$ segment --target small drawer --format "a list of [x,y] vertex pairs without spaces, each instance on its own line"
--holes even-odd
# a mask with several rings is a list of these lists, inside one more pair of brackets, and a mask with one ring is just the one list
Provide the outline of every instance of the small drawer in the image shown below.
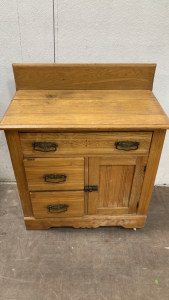
[[152,136],[152,132],[100,132],[92,133],[87,133],[20,133],[20,139],[23,153],[25,157],[55,157],[61,155],[88,155],[111,154],[120,154],[124,153],[126,154],[131,153],[140,155],[148,153],[150,146]]
[[30,159],[24,159],[24,163],[25,169],[28,185],[29,191],[54,190],[84,190],[84,158],[32,158]]
[[76,192],[31,192],[30,195],[32,204],[33,212],[35,218],[48,218],[69,217],[79,217],[84,215],[84,193],[83,191],[80,191]]

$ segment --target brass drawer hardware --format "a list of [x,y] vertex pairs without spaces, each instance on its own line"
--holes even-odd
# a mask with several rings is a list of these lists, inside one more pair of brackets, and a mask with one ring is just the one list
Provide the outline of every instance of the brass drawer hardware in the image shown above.
[[[119,150],[128,151],[137,150],[139,145],[141,144],[139,142],[129,141],[117,141],[119,142],[115,142],[116,149]],[[124,149],[122,149],[118,147],[122,147]],[[131,147],[135,147],[136,148],[131,148]]]
[[[97,155],[102,153],[106,153],[112,155],[118,152],[114,144],[118,141],[136,141],[140,143],[139,147],[139,151],[135,151],[138,155],[143,154],[148,154],[152,137],[152,132],[122,132],[107,132],[103,133],[95,132],[96,133],[90,132],[75,133],[69,132],[57,132],[52,133],[48,132],[38,133],[39,132],[30,133],[20,132],[20,139],[23,152],[24,158],[33,157],[50,157],[57,157],[64,154],[68,156],[73,155]],[[32,143],[36,141],[38,142],[51,141],[58,144],[56,151],[48,152],[41,148],[35,147],[36,151],[34,151]],[[45,149],[48,150],[52,150],[55,148]],[[119,149],[123,147],[118,146]],[[42,152],[38,150],[44,150]],[[131,148],[136,148],[135,146]]]
[[85,186],[84,189],[84,191],[92,192],[93,191],[98,191],[98,186]]
[[65,204],[61,205],[63,204],[60,204],[56,205],[50,205],[47,207],[50,214],[51,213],[62,213],[67,211],[68,207],[69,206]]
[[[46,174],[48,175],[44,175],[43,177],[45,180],[45,182],[54,183],[58,183],[65,182],[67,177],[66,175],[58,174]],[[46,179],[54,179],[52,180],[56,179],[60,179],[62,180],[52,181]]]
[[[58,145],[56,144],[58,143],[46,142],[34,142],[32,143],[33,149],[33,150],[43,152],[55,152]],[[37,149],[35,148],[37,147],[41,148],[44,150]],[[54,148],[50,150],[49,150],[50,148]]]

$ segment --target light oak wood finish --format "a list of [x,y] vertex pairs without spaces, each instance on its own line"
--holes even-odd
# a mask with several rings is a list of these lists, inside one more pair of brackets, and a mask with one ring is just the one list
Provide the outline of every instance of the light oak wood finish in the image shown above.
[[37,93],[29,99],[17,99],[17,93],[9,107],[0,124],[0,129],[28,129],[28,133],[31,129],[42,130],[47,129],[50,131],[51,129],[62,130],[74,130],[86,131],[90,130],[94,131],[101,130],[108,131],[112,130],[116,131],[137,130],[151,130],[164,128],[165,129],[169,128],[169,123],[168,118],[151,91],[134,90],[130,91],[90,91],[90,94],[85,91],[69,91],[69,97],[67,93],[64,99],[64,91],[60,91],[61,95],[55,98],[49,98],[50,94],[46,94],[46,91],[41,91],[44,95],[44,99],[36,98]]
[[[122,132],[112,132],[98,133],[93,133],[20,133],[20,137],[22,149],[25,157],[56,157],[59,155],[87,155],[89,156],[95,154],[109,154],[122,155],[123,151],[116,149],[115,142],[120,141],[136,141],[140,143],[137,150],[132,151],[134,155],[147,155],[149,151],[152,136],[152,132],[128,132],[130,133]],[[47,152],[35,151],[32,143],[37,142],[44,142],[44,141],[48,142],[57,143],[57,148],[55,152]],[[130,154],[130,151],[125,151],[125,155]],[[36,150],[44,150],[37,147],[36,146]],[[135,149],[135,147],[131,147],[131,149]]]
[[[51,218],[80,217],[84,215],[84,192],[80,191],[82,192],[32,192],[30,193],[33,211],[34,217],[37,218]],[[50,205],[59,205],[57,204],[64,205],[68,205],[67,210],[68,211],[62,212],[49,212],[48,207]]]
[[106,207],[102,208],[98,208],[97,211],[97,215],[110,215],[108,216],[117,215],[123,215],[128,214],[128,207],[117,207],[115,208]]
[[37,90],[41,89],[48,90],[54,90],[61,89],[65,90],[70,89],[70,90],[81,89],[93,90],[104,89],[111,90],[115,89],[124,90],[136,89],[145,90],[152,90],[152,88],[156,64],[68,64],[13,64],[13,68],[16,85],[16,90]]
[[140,102],[143,101],[147,101],[151,103],[151,100],[155,101],[157,104],[158,102],[151,90],[99,90],[101,89],[95,90],[90,90],[84,89],[86,90],[18,90],[15,94],[12,100],[18,100],[22,101],[29,100],[44,100],[48,101],[49,100],[60,101],[64,100],[64,101],[68,100],[68,101],[72,100],[77,101],[77,100],[86,101],[92,100],[103,101],[112,101],[113,99],[117,101],[132,101],[136,101]]
[[[84,186],[88,186],[88,182],[89,184],[88,180],[89,164],[89,159],[90,158],[86,157],[84,159]],[[88,193],[85,193],[84,196],[84,214],[87,215],[88,213]]]
[[[47,229],[51,227],[71,226],[77,228],[95,228],[99,226],[122,226],[126,228],[144,228],[145,221],[164,140],[166,129],[169,129],[169,120],[152,91],[155,68],[156,64],[13,64],[17,91],[0,123],[0,128],[5,130],[25,218],[26,229]],[[55,152],[41,152],[33,150],[32,142],[56,142],[58,146]],[[117,150],[114,144],[118,141],[130,141],[139,142],[139,148],[128,151]],[[58,173],[67,176],[66,181],[59,183],[46,183],[43,176]],[[69,203],[68,211],[57,214],[48,212],[48,206],[59,204]],[[98,190],[90,192],[92,187],[86,191],[86,187],[92,185],[98,186]],[[33,218],[32,205],[34,213]]]
[[[45,159],[37,158],[32,160],[26,159],[24,161],[25,170],[28,184],[29,191],[60,190],[80,190],[84,189],[84,158],[47,158]],[[64,182],[57,183],[56,182],[64,179],[47,179],[48,182],[45,182],[44,176],[49,174],[55,174],[67,176]],[[52,183],[48,181],[54,182]]]
[[9,131],[5,131],[6,138],[8,145],[9,150],[14,171],[20,198],[24,215],[25,217],[34,215],[32,213],[32,207],[30,198],[28,190],[27,182],[25,172],[23,161],[23,156],[20,143],[18,131],[13,131],[7,130]]
[[152,192],[157,171],[159,163],[165,137],[166,131],[164,130],[157,130],[159,131],[154,131],[150,152],[149,158],[146,171],[141,194],[137,213],[138,215],[142,215],[142,214],[146,215],[148,210],[149,204],[151,197]]
[[133,166],[124,165],[120,165],[116,166],[109,163],[104,165],[100,165],[99,171],[100,173],[99,191],[98,200],[98,208],[103,208],[122,207],[128,207],[129,203],[129,199],[130,195],[134,172],[135,167]]
[[144,172],[145,165],[147,161],[147,157],[136,157],[131,155],[129,156],[122,155],[121,157],[115,156],[109,157],[105,157],[89,158],[89,185],[97,185],[99,190],[89,193],[88,204],[88,213],[93,215],[96,214],[115,214],[136,213],[136,209],[140,194],[143,182]]
[[148,157],[145,157],[141,156],[143,157],[138,157],[136,160],[135,171],[132,184],[130,199],[128,213],[131,214],[136,213],[137,209],[137,205],[138,205],[142,189],[143,183],[144,178],[147,166]]
[[81,217],[63,218],[54,218],[36,219],[32,217],[30,217],[24,218],[25,224],[27,229],[30,230],[35,230],[48,229],[51,227],[64,227],[85,228],[96,228],[100,226],[121,226],[125,228],[143,228],[145,224],[146,218],[146,216],[127,215],[121,216],[85,216]]

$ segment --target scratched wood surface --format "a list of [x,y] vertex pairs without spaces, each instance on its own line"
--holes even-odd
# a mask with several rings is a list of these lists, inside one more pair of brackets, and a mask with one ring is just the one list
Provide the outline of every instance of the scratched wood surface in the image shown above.
[[0,129],[40,129],[66,129],[99,130],[135,130],[144,129],[149,130],[157,128],[169,128],[169,120],[162,108],[151,91],[79,91],[75,90],[73,91],[52,91],[54,92],[40,91],[38,95],[37,91],[25,92],[25,96],[19,91],[16,93],[7,110],[0,124]]
[[140,300],[150,299],[159,300],[168,300],[168,294],[169,262],[168,258],[169,234],[168,235],[169,221],[168,215],[169,209],[169,187],[155,187],[152,196],[145,227],[136,231],[120,228],[122,227],[101,227],[94,229],[52,228],[47,231],[26,231],[23,219],[22,210],[16,185],[14,184],[0,184],[0,191],[0,299],[5,300],[45,300],[49,299],[66,300],[78,299],[107,300],[113,299]]
[[[56,157],[59,155],[95,155],[93,154],[101,155],[105,154],[122,155],[121,150],[116,149],[115,142],[120,141],[135,141],[139,142],[138,150],[132,151],[134,155],[146,155],[148,154],[152,137],[152,132],[110,132],[98,133],[96,132],[92,133],[88,132],[86,133],[20,133],[20,140],[23,153],[25,157]],[[42,152],[36,150],[45,150],[42,148],[34,147],[31,145],[35,142],[49,142],[56,143],[57,145],[56,151],[48,152]],[[130,151],[124,153],[130,155]],[[131,147],[131,149],[135,149],[137,147]],[[53,147],[49,150],[55,150]]]

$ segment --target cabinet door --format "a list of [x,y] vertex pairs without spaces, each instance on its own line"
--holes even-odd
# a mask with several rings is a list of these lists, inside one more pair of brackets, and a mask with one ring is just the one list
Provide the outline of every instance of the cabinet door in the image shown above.
[[103,157],[99,157],[89,158],[89,185],[98,185],[98,191],[88,192],[88,214],[94,215],[98,214],[105,215],[111,215],[132,214],[136,213],[137,206],[140,197],[144,176],[145,171],[145,167],[147,160],[147,156],[121,155],[122,156]]

